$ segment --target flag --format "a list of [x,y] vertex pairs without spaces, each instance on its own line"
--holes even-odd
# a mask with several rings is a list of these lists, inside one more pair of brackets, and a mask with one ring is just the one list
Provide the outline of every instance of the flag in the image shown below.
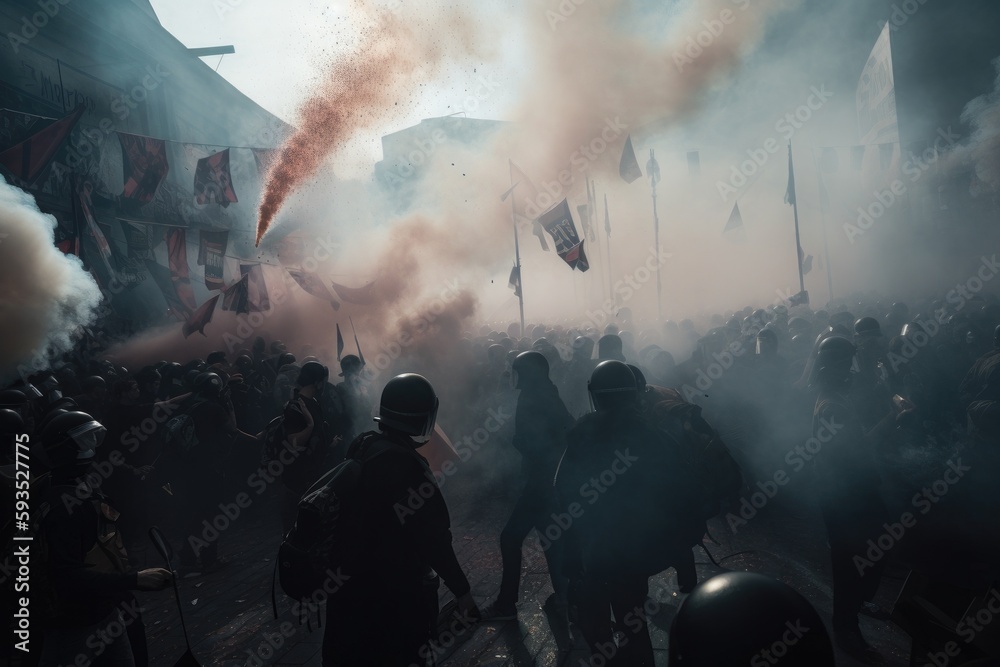
[[723,231],[723,235],[730,241],[739,244],[745,243],[747,236],[743,220],[737,202],[734,207]]
[[122,150],[124,188],[121,197],[143,204],[150,202],[169,171],[165,141],[144,136],[118,132]]
[[186,338],[196,331],[204,335],[204,329],[207,324],[211,322],[217,302],[221,295],[215,295],[201,305],[188,321],[182,326],[182,332],[185,338]]
[[259,174],[262,179],[263,179],[271,165],[274,161],[278,153],[278,149],[270,148],[250,148]]
[[336,325],[336,334],[337,338],[336,342],[337,346],[337,361],[340,363],[345,344],[338,322]]
[[809,294],[807,290],[792,296],[788,298],[789,305],[793,306],[802,305],[809,305]]
[[222,290],[223,302],[223,309],[229,311],[235,311],[237,314],[250,312],[249,295],[249,273],[243,273],[241,279]]
[[171,228],[166,235],[169,266],[178,298],[184,305],[186,310],[185,316],[189,316],[197,307],[193,287],[190,282],[189,269],[187,258],[186,230],[182,228]]
[[88,186],[85,186],[79,194],[80,210],[86,222],[89,233],[95,243],[107,273],[107,279],[110,280],[116,277],[116,272],[111,263],[112,252],[109,244],[103,233],[100,229],[93,214]]
[[560,257],[573,269],[578,269],[582,272],[586,272],[590,267],[584,251],[584,241],[582,240],[565,252],[560,253]]
[[358,288],[350,288],[331,281],[331,284],[336,294],[345,302],[361,305],[370,305],[374,303],[374,298],[371,293],[375,282],[369,283],[362,287]]
[[285,268],[289,274],[302,289],[311,295],[329,302],[335,311],[340,308],[340,304],[324,283],[315,274],[297,269]]
[[630,184],[643,175],[638,163],[631,139],[630,135],[628,135],[624,146],[619,169],[621,178]]
[[609,240],[611,235],[611,230],[609,213],[607,195],[606,193],[604,197],[605,227],[606,235]]
[[261,264],[256,264],[246,265],[240,264],[240,273],[247,276],[247,305],[250,312],[262,312],[270,309],[269,297]]
[[205,287],[210,291],[223,289],[224,285],[224,256],[227,248],[229,231],[208,231],[202,230],[200,236],[199,252],[197,263],[204,266]]
[[192,315],[191,311],[178,296],[177,289],[170,270],[151,259],[146,259],[145,264],[150,275],[161,291],[171,315],[180,320],[190,320]]
[[586,271],[589,267],[569,207],[568,200],[564,199],[561,203],[549,210],[540,217],[538,222],[553,238],[557,254],[573,268],[578,268],[582,271]]
[[69,115],[48,125],[48,126],[24,140],[0,153],[0,161],[15,177],[32,184],[42,173],[60,147],[70,134],[87,107],[81,104]]
[[687,159],[689,171],[689,176],[696,177],[700,176],[700,155],[699,151],[691,151],[687,153]]
[[521,285],[520,270],[518,266],[513,266],[509,278],[508,285],[513,291],[515,296],[520,298],[522,296]]
[[228,148],[212,155],[198,160],[194,180],[194,192],[195,202],[200,205],[204,205],[212,201],[224,207],[239,201],[233,188],[230,167],[230,153]]
[[788,151],[788,167],[789,171],[787,188],[784,200],[786,204],[792,205],[796,205],[796,192],[791,144],[789,142]]
[[355,344],[358,351],[358,356],[363,368],[366,364],[357,336],[356,331],[353,324],[353,320],[349,315],[349,320],[351,324],[354,337]]
[[800,245],[798,251],[799,260],[801,265],[802,274],[805,275],[809,273],[812,269],[813,257],[812,255],[806,255]]
[[540,243],[542,250],[547,252],[549,249],[547,242],[544,235],[544,229],[537,219],[533,223],[533,229],[532,233],[537,237]]

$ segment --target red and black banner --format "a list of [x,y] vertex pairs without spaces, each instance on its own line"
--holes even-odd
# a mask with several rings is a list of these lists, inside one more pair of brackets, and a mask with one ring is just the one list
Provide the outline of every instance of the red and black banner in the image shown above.
[[177,289],[169,269],[159,264],[155,260],[147,259],[145,264],[150,275],[161,291],[171,315],[177,319],[185,321],[191,318],[191,310],[178,298]]
[[538,220],[541,225],[553,238],[557,254],[573,268],[578,268],[582,271],[589,270],[589,264],[583,251],[583,244],[578,235],[567,199],[563,201],[542,215]]
[[16,177],[32,184],[42,173],[83,114],[85,107],[81,104],[74,112],[64,118],[54,122],[26,139],[0,153],[0,163]]
[[212,155],[198,160],[194,180],[194,195],[197,205],[204,205],[213,202],[225,207],[238,201],[232,182],[230,170],[230,152],[228,148]]
[[122,148],[124,183],[122,197],[143,204],[151,202],[158,188],[165,178],[169,170],[165,141],[148,137],[117,132]]
[[223,262],[228,243],[229,231],[201,231],[199,251],[197,263],[204,266],[205,284],[208,291],[224,289],[223,270]]
[[200,306],[198,309],[184,325],[181,331],[186,338],[196,331],[204,335],[204,329],[207,324],[211,322],[220,295],[215,295]]
[[187,258],[186,229],[174,228],[167,232],[166,239],[171,277],[175,285],[175,290],[178,298],[184,307],[184,319],[188,319],[197,308],[193,288],[190,282],[189,269]]
[[249,313],[248,296],[248,274],[244,274],[240,280],[225,288],[222,293],[223,299],[223,309],[229,311],[234,311],[237,313]]

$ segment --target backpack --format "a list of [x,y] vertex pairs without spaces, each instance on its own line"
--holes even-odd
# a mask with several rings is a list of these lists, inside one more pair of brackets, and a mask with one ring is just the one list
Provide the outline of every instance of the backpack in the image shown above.
[[260,440],[262,444],[261,461],[261,466],[266,466],[269,462],[277,460],[283,445],[286,435],[284,427],[284,419],[283,415],[276,416],[267,424],[262,432]]
[[363,436],[355,455],[332,468],[309,488],[299,501],[295,523],[280,545],[276,566],[277,580],[285,594],[298,601],[306,600],[315,603],[319,593],[329,588],[330,579],[341,577],[336,571],[357,553],[358,541],[355,531],[357,514],[356,506],[352,501],[357,496],[363,464],[389,451],[406,451],[404,447],[387,439],[384,434],[372,432]]

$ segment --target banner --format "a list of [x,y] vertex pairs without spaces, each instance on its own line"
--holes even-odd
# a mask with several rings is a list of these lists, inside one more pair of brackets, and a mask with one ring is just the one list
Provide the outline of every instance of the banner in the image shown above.
[[197,309],[193,288],[190,282],[189,268],[187,256],[186,230],[179,228],[169,229],[166,236],[169,266],[178,299],[186,308],[185,320]]
[[538,221],[541,225],[553,238],[557,254],[573,268],[578,268],[582,271],[586,271],[589,267],[569,207],[568,200],[564,199],[562,202],[542,215]]
[[860,144],[895,143],[899,141],[891,46],[890,24],[887,22],[870,55],[860,77],[856,95]]
[[143,205],[152,201],[157,190],[169,172],[165,141],[148,137],[118,132],[118,136],[121,144],[124,180],[124,188],[121,196]]
[[240,264],[240,270],[241,274],[247,277],[247,305],[250,312],[260,312],[270,310],[270,301],[261,264],[256,264],[246,265]]
[[201,305],[191,318],[186,322],[182,328],[182,332],[185,338],[186,338],[196,331],[204,335],[204,329],[207,324],[211,322],[220,295],[216,295]]
[[620,177],[629,184],[642,177],[642,173],[638,163],[631,139],[630,135],[628,135],[626,141],[620,161]]
[[516,266],[512,267],[509,277],[508,287],[512,289],[516,297],[521,297],[521,280],[519,267]]
[[222,291],[223,303],[223,310],[234,311],[238,314],[249,312],[249,291],[248,287],[249,277],[249,273],[244,273],[240,280],[227,287]]
[[198,160],[194,180],[194,192],[195,202],[199,205],[204,205],[213,202],[225,207],[238,201],[232,182],[230,170],[230,149],[227,148],[212,155]]
[[178,297],[176,286],[170,270],[151,259],[146,259],[145,264],[150,275],[159,288],[166,302],[170,314],[177,319],[185,321],[191,319],[191,311]]
[[32,184],[42,173],[83,114],[86,107],[81,103],[74,112],[62,119],[56,121],[24,140],[0,153],[0,161],[15,177]]
[[205,286],[210,291],[223,289],[224,285],[224,257],[228,243],[229,231],[201,231],[198,260],[198,264],[204,266]]
[[336,294],[345,302],[361,305],[370,305],[374,303],[374,298],[371,293],[375,282],[370,283],[360,288],[350,288],[331,281],[331,284]]

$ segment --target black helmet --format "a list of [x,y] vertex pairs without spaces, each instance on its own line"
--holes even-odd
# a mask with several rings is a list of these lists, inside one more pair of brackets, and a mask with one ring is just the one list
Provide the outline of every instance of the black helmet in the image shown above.
[[325,382],[329,376],[329,371],[327,367],[316,361],[308,361],[303,364],[298,376],[296,384],[300,387],[304,387],[321,382]]
[[351,375],[358,374],[364,366],[364,365],[359,357],[355,355],[345,355],[340,362],[341,369],[341,373],[339,374],[341,377]]
[[383,429],[390,429],[415,437],[428,437],[432,432],[435,424],[439,403],[436,393],[428,380],[419,374],[405,373],[392,378],[385,386],[381,396],[377,421]]
[[814,385],[823,378],[846,380],[850,374],[856,352],[856,348],[852,342],[845,337],[837,335],[828,335],[818,346],[815,359],[810,376],[809,383]]
[[8,389],[0,391],[0,408],[7,408],[21,411],[29,401],[25,393],[16,389]]
[[548,378],[549,364],[546,358],[540,351],[527,351],[518,354],[511,365],[512,379],[512,384],[515,389],[523,389]]
[[38,440],[41,446],[38,456],[42,463],[51,469],[89,461],[94,457],[96,448],[100,445],[106,432],[105,428],[88,414],[81,412],[66,412],[52,417],[41,430]]
[[854,332],[857,337],[877,337],[882,335],[881,328],[878,320],[872,317],[863,317],[854,322]]
[[239,355],[236,360],[235,363],[238,369],[242,371],[248,371],[252,370],[253,366],[253,361],[251,357],[247,355]]
[[223,387],[223,382],[220,376],[213,372],[201,372],[194,378],[193,387],[193,391],[198,394],[209,396],[214,396],[219,394]]
[[100,375],[94,375],[84,378],[82,385],[83,389],[88,392],[98,389],[107,389],[107,382]]
[[625,362],[622,339],[616,334],[607,334],[598,339],[598,358],[602,360],[616,360],[621,362]]
[[0,410],[0,434],[8,435],[24,433],[25,428],[24,421],[20,413],[15,410],[5,408]]
[[641,395],[647,391],[647,381],[644,374],[639,367],[631,364],[627,364],[628,369],[631,371],[635,379],[635,385],[637,390]]
[[821,617],[803,596],[785,584],[760,574],[745,572],[730,572],[713,577],[699,585],[682,604],[671,625],[669,644],[669,664],[690,667],[710,667],[745,664],[770,664],[780,658],[780,664],[790,667],[831,667],[835,664],[833,647]]
[[773,329],[769,328],[764,328],[759,331],[756,337],[756,346],[755,353],[759,356],[774,356],[777,352],[779,343],[777,335]]
[[637,404],[639,394],[635,377],[633,373],[625,363],[615,360],[607,360],[598,364],[592,374],[588,384],[588,388],[594,408],[600,412],[611,410],[621,406]]

